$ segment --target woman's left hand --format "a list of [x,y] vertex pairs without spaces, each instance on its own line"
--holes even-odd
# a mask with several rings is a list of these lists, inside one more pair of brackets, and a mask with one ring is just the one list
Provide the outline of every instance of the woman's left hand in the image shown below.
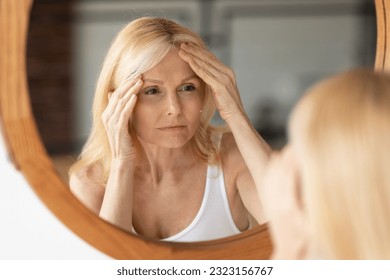
[[213,93],[214,100],[221,116],[225,121],[229,121],[231,117],[237,114],[241,115],[245,115],[237,86],[234,72],[226,66],[214,55],[208,51],[191,44],[187,44],[183,43],[179,52],[180,57],[187,62],[196,74],[209,85]]

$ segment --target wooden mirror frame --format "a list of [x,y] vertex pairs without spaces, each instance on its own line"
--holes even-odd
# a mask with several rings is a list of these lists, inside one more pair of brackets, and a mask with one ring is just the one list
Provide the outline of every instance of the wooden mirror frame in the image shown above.
[[[272,250],[271,241],[265,224],[238,235],[214,241],[191,243],[173,243],[153,241],[140,238],[130,234],[104,221],[88,210],[70,193],[68,185],[61,179],[43,145],[32,113],[29,96],[26,67],[26,45],[29,16],[33,0],[0,0],[0,122],[8,154],[16,168],[22,172],[25,178],[42,201],[55,216],[73,232],[100,251],[115,259],[264,259],[268,259]],[[390,61],[388,57],[390,45],[389,33],[390,27],[390,0],[376,0],[377,32],[377,41],[375,69],[382,71],[389,68]]]

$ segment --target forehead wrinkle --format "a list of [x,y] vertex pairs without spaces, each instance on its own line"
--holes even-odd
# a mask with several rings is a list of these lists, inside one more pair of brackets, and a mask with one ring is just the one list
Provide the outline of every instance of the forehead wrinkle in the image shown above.
[[185,82],[189,80],[195,79],[200,80],[200,78],[195,74],[192,75],[182,80],[181,83]]
[[154,79],[144,79],[144,82],[149,82],[162,85],[164,82],[160,80]]
[[[149,79],[144,79],[144,82],[149,82],[161,85],[165,83],[163,82],[165,81],[156,79],[151,78],[153,79],[147,78]],[[190,80],[195,79],[200,80],[200,78],[195,74],[192,75],[181,80],[181,83],[183,83]]]

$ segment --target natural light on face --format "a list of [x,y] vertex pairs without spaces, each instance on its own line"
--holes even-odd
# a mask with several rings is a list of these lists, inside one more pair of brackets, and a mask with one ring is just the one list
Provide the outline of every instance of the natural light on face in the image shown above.
[[132,126],[139,139],[143,142],[167,148],[177,148],[183,146],[192,138],[200,124],[200,117],[201,113],[204,88],[203,82],[198,78],[188,64],[180,58],[176,49],[169,52],[163,59],[163,60],[150,70],[144,73],[142,77],[144,84],[138,95],[138,100],[132,116]]

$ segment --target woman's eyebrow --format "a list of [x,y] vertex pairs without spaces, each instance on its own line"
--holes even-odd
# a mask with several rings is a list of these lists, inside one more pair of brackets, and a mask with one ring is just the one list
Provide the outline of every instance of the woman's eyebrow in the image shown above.
[[161,85],[164,83],[163,81],[154,79],[144,79],[144,82],[149,82]]
[[[149,82],[161,85],[164,84],[164,81],[156,79],[144,79],[144,82]],[[187,81],[192,79],[196,79],[200,80],[200,78],[195,74],[194,74],[190,76],[186,78],[185,78],[180,82],[183,83]]]
[[181,83],[185,82],[192,79],[196,79],[200,80],[200,78],[195,74],[193,75],[192,75],[182,80]]

